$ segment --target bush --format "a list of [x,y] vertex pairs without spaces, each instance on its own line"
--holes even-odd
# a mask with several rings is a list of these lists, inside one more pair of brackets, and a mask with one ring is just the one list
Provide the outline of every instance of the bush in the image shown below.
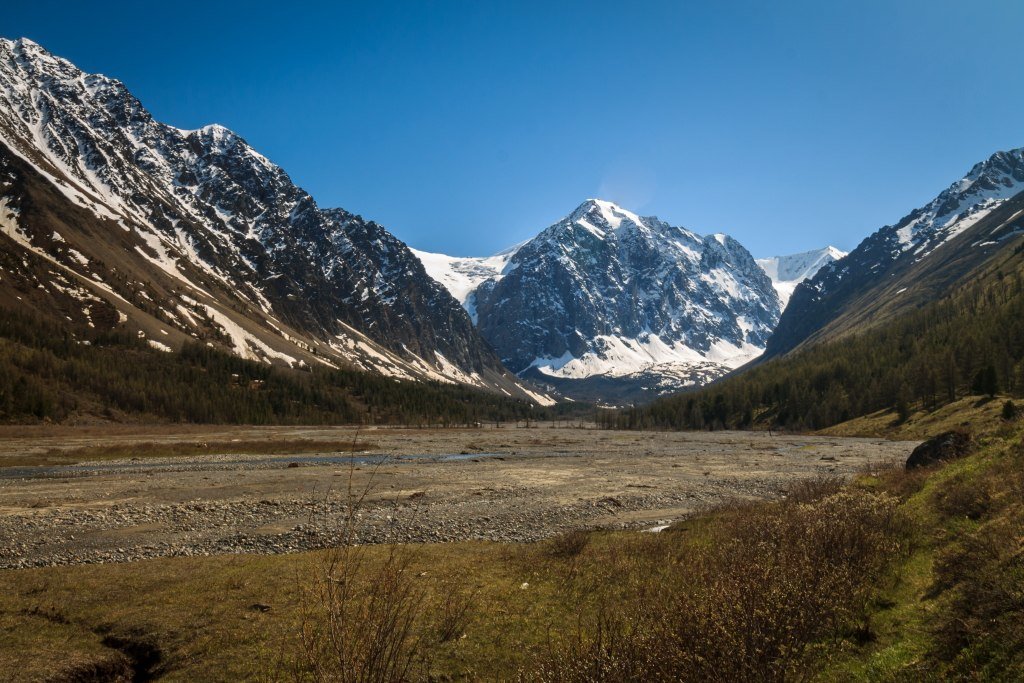
[[[373,476],[362,491],[354,487],[350,469],[345,511],[337,524],[335,545],[311,560],[308,573],[298,577],[300,619],[295,634],[284,642],[277,657],[262,677],[269,681],[399,683],[410,680],[415,666],[426,664],[428,649],[424,639],[425,590],[412,571],[413,547],[393,544],[387,546],[388,553],[382,560],[371,561],[366,546],[357,545],[360,528],[360,511],[373,485]],[[457,617],[462,620],[470,612],[467,604]]]
[[[937,556],[930,595],[936,599],[940,608],[934,610],[930,626],[934,641],[932,659],[947,664],[946,678],[966,680],[1024,680],[1024,466],[1024,454],[1019,447],[1005,459],[995,463],[990,470],[967,481],[957,481],[953,490],[983,489],[985,504],[976,517],[981,522],[976,528],[959,533]],[[968,502],[968,511],[975,512],[977,495],[962,495]],[[949,505],[948,496],[935,499],[936,505]]]
[[878,471],[876,475],[880,490],[884,491],[905,501],[915,494],[922,490],[933,469],[929,467],[919,467],[908,469],[902,466],[893,466]]
[[825,475],[821,475],[799,480],[788,488],[786,493],[787,501],[799,503],[810,503],[835,494],[842,490],[844,483],[841,477]]
[[935,653],[939,659],[953,663],[953,669],[967,677],[975,677],[984,667],[999,673],[1002,680],[1021,680],[1016,676],[1024,676],[1024,568],[1024,524],[1021,519],[1002,518],[987,524],[941,555],[936,564],[934,591],[942,591],[943,608],[937,612],[932,629],[935,639]]
[[551,557],[562,559],[577,557],[584,551],[590,541],[590,533],[584,530],[576,529],[561,533],[553,537],[548,541],[547,552]]
[[631,582],[618,594],[597,601],[596,613],[573,636],[553,645],[540,665],[523,678],[552,681],[786,680],[807,674],[815,643],[863,632],[867,606],[876,583],[903,544],[903,525],[897,513],[898,499],[885,495],[842,490],[805,502],[792,499],[778,504],[736,507],[721,516],[707,538],[688,542],[667,536],[649,541],[655,561],[622,573]]
[[274,680],[315,681],[370,681],[384,683],[397,683],[408,680],[421,649],[421,639],[414,627],[420,615],[424,595],[409,570],[410,553],[394,546],[381,566],[368,567],[362,548],[345,545],[328,551],[306,584],[302,585],[301,620],[296,651],[286,653],[288,663],[276,672]]
[[933,506],[946,518],[965,517],[972,520],[978,520],[989,510],[991,497],[985,482],[978,479],[960,475],[946,480],[940,484],[932,495]]
[[438,642],[443,643],[453,640],[463,635],[472,619],[476,606],[475,591],[467,591],[462,581],[455,577],[450,577],[442,582],[440,602],[434,609],[436,616],[435,631]]

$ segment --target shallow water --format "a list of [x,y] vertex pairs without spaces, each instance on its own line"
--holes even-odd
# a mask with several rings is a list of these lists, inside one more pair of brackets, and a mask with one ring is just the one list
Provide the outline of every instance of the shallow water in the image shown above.
[[485,458],[497,458],[514,457],[506,453],[460,453],[456,454],[419,454],[385,455],[364,454],[348,455],[300,455],[265,457],[252,457],[240,456],[236,458],[204,461],[190,456],[188,460],[182,461],[161,458],[157,461],[138,460],[53,466],[32,466],[0,467],[0,479],[64,478],[120,473],[186,470],[219,470],[245,467],[265,469],[286,468],[293,463],[310,466],[339,464],[348,465],[362,465],[397,464],[419,462],[451,462]]

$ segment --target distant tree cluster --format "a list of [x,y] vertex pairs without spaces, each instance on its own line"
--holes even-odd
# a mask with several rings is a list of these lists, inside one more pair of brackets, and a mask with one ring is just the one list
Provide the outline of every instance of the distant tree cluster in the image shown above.
[[1019,396],[1024,390],[1024,277],[1017,250],[1001,267],[969,281],[949,296],[860,333],[793,352],[699,390],[659,400],[650,405],[599,414],[598,422],[608,428],[719,429],[723,428],[776,427],[790,429],[819,429],[883,409],[894,409],[903,420],[915,409],[932,410],[970,393],[992,397],[1003,392]]
[[547,413],[527,403],[455,384],[403,381],[353,369],[290,370],[243,359],[196,342],[173,354],[156,351],[125,331],[74,330],[26,313],[0,310],[0,422],[60,421],[76,414],[91,414],[119,420],[128,417],[192,423],[293,424],[359,423],[453,426],[488,421],[510,421],[545,418]]

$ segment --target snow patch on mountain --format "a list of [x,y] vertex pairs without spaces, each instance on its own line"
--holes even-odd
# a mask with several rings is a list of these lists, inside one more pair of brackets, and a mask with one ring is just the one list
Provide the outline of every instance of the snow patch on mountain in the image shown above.
[[929,271],[928,260],[944,272],[941,282],[955,281],[958,267],[948,258],[930,259],[950,248],[975,249],[983,253],[966,253],[954,260],[968,268],[999,240],[1018,234],[1012,218],[1000,221],[988,235],[978,235],[970,244],[954,245],[951,241],[1003,212],[1002,208],[1024,191],[1024,152],[1023,148],[997,152],[974,166],[964,177],[950,185],[927,204],[909,213],[895,224],[884,226],[867,237],[843,259],[826,265],[813,277],[797,288],[768,345],[767,353],[773,356],[784,354],[809,340],[826,338],[832,324],[843,318],[857,321],[856,327],[869,324],[871,301],[861,299],[873,289],[907,276],[913,269],[920,273]]
[[[13,213],[17,196],[4,204],[0,231],[106,296],[137,325],[167,324],[175,329],[173,343],[212,337],[241,356],[288,364],[318,361],[337,367],[344,363],[365,367],[385,364],[369,357],[377,353],[416,379],[441,377],[527,396],[473,327],[472,322],[401,241],[376,224],[343,210],[322,208],[281,169],[251,147],[242,137],[218,123],[187,131],[157,121],[119,80],[87,73],[30,41],[0,39],[0,165],[9,160],[32,170],[16,180],[24,190],[37,175],[63,195],[53,220],[59,223],[61,210],[87,209],[97,221],[84,220],[82,232],[63,230],[59,239],[23,230]],[[227,316],[179,314],[174,291],[187,292]],[[342,348],[335,341],[348,327],[358,328],[363,336],[355,346]],[[131,282],[125,273],[147,273],[152,282]]]
[[712,363],[730,369],[736,368],[757,357],[764,349],[745,342],[734,344],[720,340],[713,343],[707,351],[701,352],[691,348],[680,342],[667,343],[659,336],[651,334],[636,339],[604,335],[592,339],[592,350],[577,357],[568,351],[559,358],[537,358],[530,365],[541,372],[554,377],[578,379],[599,375],[611,377],[621,377],[643,372],[652,372],[673,368],[673,373],[680,368],[688,369],[708,363]]
[[468,298],[479,285],[486,281],[500,279],[514,252],[514,248],[489,257],[457,257],[411,249],[412,253],[419,259],[430,276],[445,287],[461,304],[465,305]]
[[769,277],[779,297],[783,310],[785,309],[792,294],[798,284],[812,277],[823,267],[829,263],[843,258],[848,253],[831,246],[823,248],[785,256],[776,256],[756,259],[756,262]]

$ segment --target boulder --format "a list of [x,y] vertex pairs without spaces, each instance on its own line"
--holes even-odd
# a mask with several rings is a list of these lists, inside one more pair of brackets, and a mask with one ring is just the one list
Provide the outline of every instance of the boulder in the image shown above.
[[908,470],[966,456],[971,452],[973,445],[973,440],[968,432],[961,430],[952,430],[930,438],[915,448],[908,458],[904,467]]

